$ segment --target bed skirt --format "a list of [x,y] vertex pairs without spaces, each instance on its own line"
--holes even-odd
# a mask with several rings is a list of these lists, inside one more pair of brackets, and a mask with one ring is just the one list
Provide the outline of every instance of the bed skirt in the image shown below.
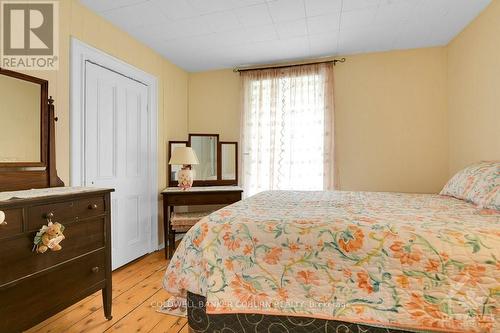
[[376,327],[339,321],[300,317],[253,314],[207,314],[205,306],[206,298],[202,296],[188,292],[187,305],[188,303],[188,321],[190,332],[197,333],[223,332],[228,333],[233,332],[237,333],[256,332],[284,333],[288,332],[299,333],[313,333],[317,332],[328,333],[411,333],[408,331]]

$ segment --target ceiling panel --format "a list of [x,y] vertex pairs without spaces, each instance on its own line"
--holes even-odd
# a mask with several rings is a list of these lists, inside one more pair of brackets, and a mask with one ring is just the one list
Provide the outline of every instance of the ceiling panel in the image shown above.
[[267,5],[268,7],[274,22],[278,22],[282,21],[293,20],[302,18],[306,17],[305,10],[304,0],[275,0],[277,1],[268,2]]
[[296,37],[307,36],[308,34],[308,29],[306,20],[307,19],[303,18],[301,19],[289,21],[279,22],[276,25],[276,29],[280,38],[280,39],[284,39]]
[[253,64],[259,64],[323,56],[339,55],[445,45],[470,23],[492,0],[209,0],[79,0],[85,5],[158,52],[174,63],[188,71],[199,71]]
[[316,16],[307,18],[308,30],[309,34],[313,35],[316,34],[331,32],[339,32],[340,16],[340,12],[334,13],[323,15]]
[[267,4],[262,4],[240,8],[234,10],[239,20],[244,26],[249,27],[273,24],[273,21],[271,17],[268,9]]

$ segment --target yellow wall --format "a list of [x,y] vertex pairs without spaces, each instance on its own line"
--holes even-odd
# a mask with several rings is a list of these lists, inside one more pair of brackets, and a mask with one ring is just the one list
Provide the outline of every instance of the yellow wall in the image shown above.
[[446,105],[446,52],[444,48],[430,48],[407,51],[391,52],[349,56],[348,61],[335,67],[335,105],[337,162],[341,189],[348,190],[421,192],[438,192],[446,182],[448,174],[448,141]]
[[[437,192],[442,188],[448,177],[448,139],[446,113],[446,52],[443,47],[408,51],[368,54],[349,57],[347,62],[335,67],[336,141],[340,186],[345,190],[396,191],[411,192]],[[189,82],[189,132],[220,133],[224,140],[239,140],[240,113],[239,76],[230,70],[221,70],[190,74]]]
[[500,45],[499,41],[500,31],[500,1],[494,0],[490,6],[458,36],[450,44],[448,50],[448,96],[450,155],[450,174],[471,163],[481,160],[500,160]]
[[199,133],[220,134],[220,139],[226,141],[238,141],[240,129],[240,91],[239,74],[234,73],[231,69],[196,73],[189,74],[189,131],[192,133]]

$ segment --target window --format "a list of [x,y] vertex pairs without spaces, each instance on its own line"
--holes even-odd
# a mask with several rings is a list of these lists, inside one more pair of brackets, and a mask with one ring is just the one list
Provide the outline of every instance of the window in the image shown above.
[[319,190],[330,188],[332,170],[331,161],[333,154],[331,154],[333,124],[331,120],[332,105],[331,64],[316,64],[289,68],[242,72],[244,104],[242,136],[243,152],[243,183],[247,196],[266,190]]

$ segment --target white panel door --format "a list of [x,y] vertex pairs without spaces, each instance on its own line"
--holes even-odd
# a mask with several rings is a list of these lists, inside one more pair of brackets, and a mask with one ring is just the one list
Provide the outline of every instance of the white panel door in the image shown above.
[[85,186],[115,188],[112,198],[112,267],[115,269],[149,252],[151,237],[151,203],[149,197],[150,172],[148,120],[149,120],[147,87],[141,83],[87,61],[86,66],[85,104]]

